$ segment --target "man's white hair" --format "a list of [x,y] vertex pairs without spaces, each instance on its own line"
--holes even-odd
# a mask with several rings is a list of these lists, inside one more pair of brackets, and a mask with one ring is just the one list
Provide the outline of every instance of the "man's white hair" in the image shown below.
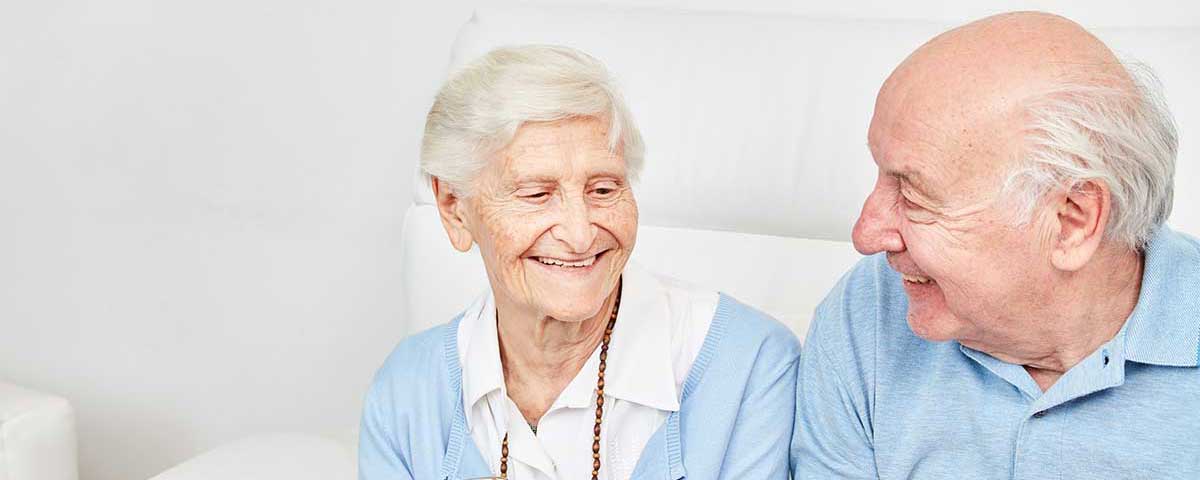
[[440,90],[428,115],[422,144],[420,162],[423,173],[445,182],[456,194],[469,196],[471,183],[492,155],[506,147],[523,124],[586,117],[596,118],[608,123],[608,139],[610,151],[622,152],[631,180],[640,172],[644,153],[642,138],[611,76],[600,61],[580,51],[566,47],[545,45],[523,45],[495,49],[453,73]]
[[1027,105],[1028,123],[1026,149],[1003,185],[1002,196],[1014,202],[1019,220],[1024,223],[1032,219],[1036,208],[1049,192],[1080,188],[1087,182],[1102,182],[1111,192],[1111,206],[1105,238],[1138,250],[1145,247],[1159,226],[1167,220],[1173,204],[1173,182],[1178,141],[1174,122],[1160,92],[1161,86],[1148,67],[1128,68],[1134,84],[1133,89],[1104,86],[1094,82],[1065,83],[1034,97]]

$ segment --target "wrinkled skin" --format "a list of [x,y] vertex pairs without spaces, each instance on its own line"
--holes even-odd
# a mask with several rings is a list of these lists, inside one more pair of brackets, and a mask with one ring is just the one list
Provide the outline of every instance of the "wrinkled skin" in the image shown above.
[[638,211],[621,152],[610,152],[606,122],[593,118],[574,118],[552,122],[529,122],[519,128],[512,142],[489,161],[473,182],[469,195],[459,197],[435,179],[434,188],[444,226],[453,245],[464,252],[477,243],[496,301],[502,361],[509,394],[530,423],[536,423],[579,370],[601,339],[618,290],[621,274],[636,242]]
[[[902,274],[909,302],[908,323],[915,334],[931,341],[955,340],[1009,362],[1026,365],[1031,372],[1050,371],[1043,387],[1118,330],[1136,299],[1140,260],[1134,252],[1102,241],[1110,207],[1107,186],[1097,183],[1052,193],[1037,208],[1032,221],[1019,226],[999,188],[1024,151],[1025,103],[1035,93],[1067,80],[1129,87],[1128,76],[1104,44],[1074,23],[1057,16],[1029,12],[994,16],[947,32],[918,49],[893,72],[879,92],[867,142],[879,171],[876,185],[865,202],[853,233],[855,248],[865,255],[886,251],[891,267]],[[1115,268],[1135,272],[1133,278],[1111,275]]]
[[[596,315],[613,292],[636,240],[638,209],[627,180],[623,156],[609,152],[605,126],[596,119],[575,119],[548,123],[530,123],[520,128],[514,140],[476,179],[473,196],[468,198],[467,224],[480,251],[499,305],[509,305],[526,314],[569,322],[581,322]],[[553,259],[564,262],[585,262],[594,257],[594,263],[586,267],[548,265],[538,259]]]

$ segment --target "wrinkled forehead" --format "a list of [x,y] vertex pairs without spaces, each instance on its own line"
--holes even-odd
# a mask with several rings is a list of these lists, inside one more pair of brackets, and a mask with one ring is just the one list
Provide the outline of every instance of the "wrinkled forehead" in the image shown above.
[[972,92],[974,84],[964,88],[951,82],[925,82],[923,77],[910,77],[903,83],[889,85],[881,91],[868,133],[868,145],[882,173],[904,179],[932,196],[951,194],[959,187],[975,189],[986,182],[993,182],[1012,165],[1020,148],[1024,122],[1019,104],[1021,92],[984,89]]

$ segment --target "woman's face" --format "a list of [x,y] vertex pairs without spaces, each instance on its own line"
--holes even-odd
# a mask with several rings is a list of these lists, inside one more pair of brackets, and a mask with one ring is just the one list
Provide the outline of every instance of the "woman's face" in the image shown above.
[[628,181],[623,154],[609,151],[606,123],[594,118],[577,118],[551,122],[530,122],[519,128],[511,144],[495,156],[473,182],[473,194],[460,201],[464,227],[479,247],[498,305],[541,317],[551,317],[561,321],[580,322],[597,315],[616,285],[636,240],[638,209]]

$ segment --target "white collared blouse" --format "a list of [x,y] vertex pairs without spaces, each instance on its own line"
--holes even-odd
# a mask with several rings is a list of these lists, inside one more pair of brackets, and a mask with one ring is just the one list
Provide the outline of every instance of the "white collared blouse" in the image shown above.
[[[609,346],[601,443],[600,479],[629,479],[646,444],[672,411],[677,411],[684,381],[703,344],[719,301],[719,294],[650,272],[632,261],[624,269],[621,306]],[[596,379],[599,363],[598,347],[538,423],[536,435],[524,419],[514,402],[507,396],[500,360],[494,299],[489,289],[465,311],[457,335],[459,358],[463,371],[463,405],[472,439],[494,472],[498,474],[503,435],[509,434],[508,477],[513,480],[548,480],[564,478],[591,478]]]

